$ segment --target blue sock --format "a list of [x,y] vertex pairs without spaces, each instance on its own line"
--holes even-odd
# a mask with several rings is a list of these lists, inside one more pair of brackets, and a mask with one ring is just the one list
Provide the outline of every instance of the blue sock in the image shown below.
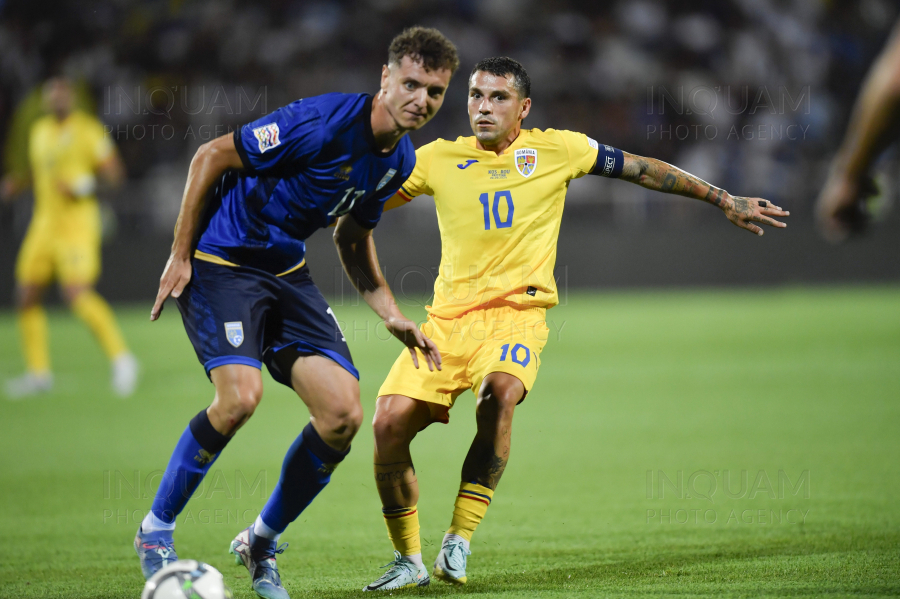
[[172,523],[181,512],[203,478],[230,439],[213,428],[205,409],[193,418],[179,440],[169,462],[152,505],[151,512],[163,522]]
[[325,443],[310,422],[304,429],[288,450],[284,460],[280,479],[261,513],[260,517],[267,527],[279,534],[283,532],[290,523],[294,521],[330,481],[331,473],[349,452],[349,448],[343,452],[334,449]]

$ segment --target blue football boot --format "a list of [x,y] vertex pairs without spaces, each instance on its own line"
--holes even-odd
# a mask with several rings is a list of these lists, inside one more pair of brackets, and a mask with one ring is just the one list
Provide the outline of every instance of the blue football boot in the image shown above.
[[284,543],[278,547],[277,542],[255,535],[252,525],[239,533],[230,546],[229,553],[235,554],[235,562],[238,566],[242,564],[249,570],[253,590],[261,597],[265,599],[289,599],[289,595],[282,585],[275,558],[276,554],[283,553],[288,544]]
[[141,570],[146,580],[164,567],[177,561],[178,559],[174,546],[173,531],[160,531],[144,533],[140,526],[134,540],[134,548],[140,560]]

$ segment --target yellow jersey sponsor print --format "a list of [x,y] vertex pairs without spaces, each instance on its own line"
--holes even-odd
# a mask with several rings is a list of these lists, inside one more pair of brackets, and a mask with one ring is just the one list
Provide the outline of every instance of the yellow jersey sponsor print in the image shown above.
[[548,308],[558,304],[558,294],[553,274],[557,251],[557,241],[565,197],[569,181],[589,173],[597,160],[597,144],[583,134],[562,130],[523,129],[513,144],[500,155],[477,149],[474,137],[461,137],[453,141],[439,139],[418,149],[416,168],[399,192],[407,201],[422,194],[434,196],[442,242],[442,258],[434,290],[434,301],[429,313],[444,318],[452,318],[498,299],[520,305]]

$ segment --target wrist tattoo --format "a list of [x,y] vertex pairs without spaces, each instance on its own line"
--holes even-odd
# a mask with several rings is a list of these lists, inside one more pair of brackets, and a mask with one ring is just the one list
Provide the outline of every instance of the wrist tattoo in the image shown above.
[[721,207],[722,203],[722,197],[724,190],[720,189],[710,186],[708,191],[704,199],[707,202],[715,205]]

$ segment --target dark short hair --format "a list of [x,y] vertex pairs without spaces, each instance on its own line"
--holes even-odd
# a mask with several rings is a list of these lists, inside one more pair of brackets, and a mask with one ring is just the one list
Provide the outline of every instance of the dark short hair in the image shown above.
[[483,59],[476,64],[472,71],[471,76],[480,71],[489,73],[493,75],[506,78],[512,76],[511,84],[521,99],[530,97],[530,92],[531,84],[530,79],[524,67],[516,60],[506,57],[494,57]]
[[415,26],[406,29],[394,38],[389,47],[388,64],[399,64],[404,56],[408,56],[415,62],[421,62],[426,70],[434,71],[446,68],[453,74],[458,69],[459,59],[455,45],[441,33],[437,29]]

